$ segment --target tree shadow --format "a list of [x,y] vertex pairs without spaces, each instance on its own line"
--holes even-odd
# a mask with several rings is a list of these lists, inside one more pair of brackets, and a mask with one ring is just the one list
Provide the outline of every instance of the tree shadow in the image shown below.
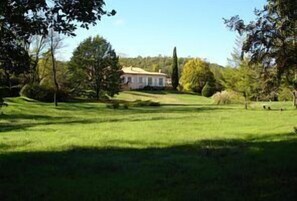
[[135,107],[131,108],[131,110],[137,113],[160,113],[164,114],[169,113],[182,113],[187,114],[185,113],[202,112],[223,111],[230,110],[231,113],[233,109],[237,109],[239,108],[229,107],[221,107],[214,105],[210,105],[199,104],[195,105],[164,105],[161,107]]
[[1,132],[18,131],[22,131],[32,127],[38,126],[55,125],[83,124],[88,124],[97,122],[93,119],[72,119],[60,117],[56,118],[49,119],[51,118],[46,118],[42,119],[45,121],[27,122],[23,122],[11,121],[3,123],[0,122],[0,134]]
[[[198,141],[194,143],[178,145],[171,147],[164,146],[140,149],[111,147],[100,148],[92,147],[72,147],[64,151],[1,153],[0,158],[0,200],[7,200],[210,200],[287,200],[297,200],[297,141],[296,137],[289,140],[280,138],[279,141],[212,140]],[[120,143],[139,143],[132,141],[124,142]]]

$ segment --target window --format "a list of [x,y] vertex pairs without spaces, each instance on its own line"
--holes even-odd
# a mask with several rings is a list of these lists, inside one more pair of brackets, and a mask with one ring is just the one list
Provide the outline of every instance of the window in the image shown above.
[[132,78],[130,77],[128,77],[127,80],[127,82],[131,83],[132,82]]
[[159,78],[159,86],[163,86],[164,84],[163,78]]
[[148,86],[152,86],[153,82],[153,81],[152,77],[148,77]]
[[139,77],[139,83],[143,83],[143,77]]

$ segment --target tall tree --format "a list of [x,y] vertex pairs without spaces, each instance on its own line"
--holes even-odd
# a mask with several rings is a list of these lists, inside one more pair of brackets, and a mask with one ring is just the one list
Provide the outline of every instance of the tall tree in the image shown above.
[[51,31],[50,29],[49,41],[50,47],[49,51],[51,56],[52,64],[53,79],[55,87],[54,96],[54,102],[55,106],[59,106],[58,105],[57,95],[59,91],[59,84],[57,78],[57,67],[56,56],[58,49],[62,48],[62,42],[63,38],[61,38],[59,34],[54,32],[53,28]]
[[[248,53],[251,57],[251,62],[256,63],[260,63],[267,69],[273,67],[277,68],[278,74],[277,78],[279,83],[282,74],[290,69],[297,70],[297,7],[296,0],[267,0],[267,3],[262,10],[255,10],[256,20],[246,25],[243,20],[238,17],[240,16],[235,16],[228,20],[225,20],[226,25],[232,30],[236,30],[239,34],[247,36],[242,49],[243,54]],[[295,92],[294,101],[297,99],[296,93]]]
[[210,69],[210,64],[207,62],[200,59],[192,59],[186,63],[183,69],[181,79],[181,83],[185,90],[188,90],[196,92],[201,93],[203,87],[206,85],[207,81],[209,85],[214,86],[215,81],[214,76]]
[[48,44],[51,42],[47,39],[51,38],[49,37],[35,35],[31,37],[28,42],[29,43],[28,50],[27,50],[29,53],[31,64],[30,62],[29,76],[28,80],[32,83],[38,82],[40,81],[39,79],[38,64],[40,59],[42,55],[48,47]]
[[[36,65],[36,62],[31,62],[31,59],[28,53],[28,44],[29,46],[31,36],[48,36],[50,28],[59,33],[70,36],[75,36],[74,32],[77,28],[79,26],[83,28],[88,28],[90,24],[95,25],[100,20],[103,15],[114,15],[116,11],[107,12],[109,11],[104,10],[104,0],[77,0],[73,1],[67,0],[55,0],[51,1],[45,0],[32,0],[28,1],[12,0],[0,0],[0,69],[4,69],[6,79],[9,85],[11,75],[26,71],[30,64]],[[30,69],[35,69],[34,67]]]
[[176,47],[174,47],[173,54],[173,58],[172,71],[171,78],[172,86],[174,90],[177,90],[177,88],[179,84],[178,66],[178,62],[177,53]]
[[70,69],[72,79],[75,84],[75,89],[79,92],[91,90],[93,92],[96,99],[99,99],[102,94],[106,94],[112,96],[119,92],[121,85],[121,66],[119,65],[118,58],[115,52],[110,43],[100,36],[93,37],[95,38],[89,37],[79,45],[74,52],[70,62]]

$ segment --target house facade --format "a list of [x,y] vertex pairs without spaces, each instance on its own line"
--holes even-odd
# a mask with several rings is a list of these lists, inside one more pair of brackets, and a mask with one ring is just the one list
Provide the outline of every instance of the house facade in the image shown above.
[[122,77],[123,83],[123,88],[129,90],[142,89],[148,86],[154,88],[162,89],[165,88],[167,75],[163,73],[159,72],[149,72],[137,67],[125,67],[123,68],[122,69],[123,73]]

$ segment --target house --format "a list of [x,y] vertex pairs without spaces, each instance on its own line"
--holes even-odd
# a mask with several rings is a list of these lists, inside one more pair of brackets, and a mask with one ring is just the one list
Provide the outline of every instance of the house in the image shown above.
[[122,77],[123,81],[123,88],[132,90],[137,89],[142,89],[146,87],[150,87],[158,89],[164,89],[167,75],[163,73],[160,72],[162,71],[156,72],[149,72],[137,67],[123,67],[122,69],[123,73]]

